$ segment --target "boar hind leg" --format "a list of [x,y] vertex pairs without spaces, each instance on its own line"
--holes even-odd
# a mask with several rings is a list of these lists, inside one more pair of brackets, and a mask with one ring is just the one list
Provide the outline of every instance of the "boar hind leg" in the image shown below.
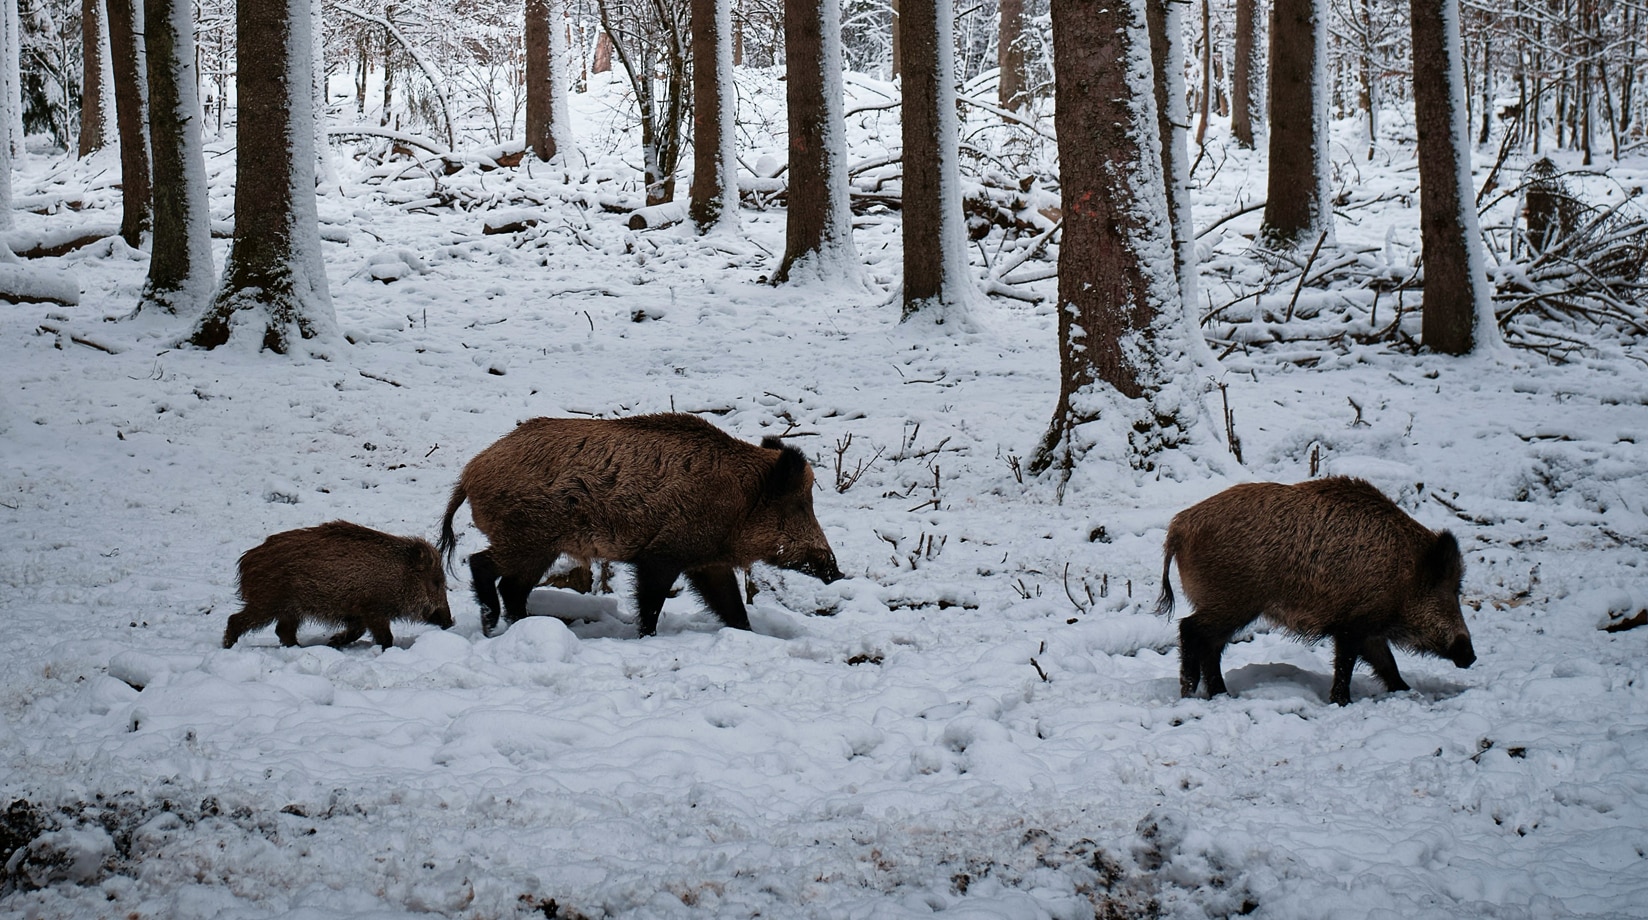
[[291,647],[297,645],[297,634],[300,617],[294,614],[283,614],[277,620],[275,630],[281,646]]
[[223,640],[223,648],[231,648],[244,633],[261,628],[271,622],[275,618],[253,611],[248,608],[229,617]]
[[1205,684],[1210,697],[1228,693],[1227,688],[1222,676],[1221,663],[1223,650],[1234,630],[1221,628],[1221,618],[1199,613],[1180,621],[1181,693],[1184,698],[1195,695],[1198,684]]
[[1372,637],[1363,641],[1359,654],[1369,665],[1391,693],[1409,690],[1409,686],[1401,676],[1388,643],[1384,638]]
[[[498,592],[502,599],[504,617],[511,625],[527,615],[527,599],[541,576],[541,572],[529,578],[520,578],[506,574],[501,577],[498,583]],[[494,626],[496,623],[496,614],[494,614]]]
[[655,636],[663,603],[682,570],[678,565],[659,559],[637,559],[635,563],[636,598],[638,618],[638,634],[642,637]]
[[497,625],[500,613],[500,599],[497,589],[498,571],[491,554],[490,550],[482,550],[469,556],[468,560],[471,571],[473,592],[482,609],[482,625],[483,635],[490,636]]
[[739,590],[735,573],[730,567],[718,566],[689,572],[687,578],[693,589],[710,609],[729,627],[747,630],[751,628],[746,608]]
[[386,650],[393,646],[394,640],[391,630],[388,617],[375,617],[367,620],[365,626],[370,632],[375,643],[382,649]]
[[329,638],[327,644],[333,648],[343,648],[357,641],[366,632],[366,626],[362,623],[355,623]]

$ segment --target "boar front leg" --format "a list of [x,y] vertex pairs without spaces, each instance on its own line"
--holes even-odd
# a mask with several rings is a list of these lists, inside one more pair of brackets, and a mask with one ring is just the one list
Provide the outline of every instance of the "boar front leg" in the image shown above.
[[656,635],[661,609],[665,599],[683,570],[678,564],[658,558],[635,559],[636,598],[638,617],[638,633],[642,638]]
[[357,641],[367,631],[364,622],[357,622],[351,624],[345,629],[332,636],[327,643],[331,648],[343,648]]
[[1334,636],[1334,674],[1329,698],[1331,703],[1341,706],[1348,706],[1351,700],[1350,693],[1350,684],[1356,661],[1364,647],[1363,638],[1341,634]]
[[746,608],[739,590],[735,573],[731,567],[716,566],[689,572],[687,578],[693,589],[710,609],[729,627],[747,630],[751,629]]
[[1371,637],[1363,641],[1360,653],[1390,692],[1405,691],[1411,689],[1400,674],[1387,640],[1381,637]]

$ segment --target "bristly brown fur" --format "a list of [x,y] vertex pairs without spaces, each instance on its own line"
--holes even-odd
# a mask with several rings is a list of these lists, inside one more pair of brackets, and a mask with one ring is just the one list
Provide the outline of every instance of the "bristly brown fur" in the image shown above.
[[1359,479],[1336,477],[1297,484],[1257,483],[1237,485],[1174,516],[1164,547],[1163,588],[1157,612],[1170,613],[1174,602],[1167,571],[1176,558],[1182,584],[1195,612],[1180,623],[1181,691],[1188,697],[1204,682],[1211,694],[1226,692],[1219,664],[1222,650],[1233,633],[1261,615],[1305,640],[1335,639],[1335,671],[1331,700],[1348,705],[1350,676],[1357,658],[1365,659],[1390,690],[1407,690],[1389,649],[1391,642],[1410,651],[1447,658],[1466,668],[1475,658],[1458,599],[1464,564],[1453,535],[1428,531],[1369,483]]
[[229,648],[246,632],[275,622],[277,635],[284,646],[296,645],[298,626],[306,619],[344,627],[328,641],[334,646],[349,645],[369,630],[375,642],[386,648],[394,642],[389,621],[402,618],[447,628],[453,624],[446,596],[445,576],[436,549],[425,540],[391,535],[342,520],[308,528],[277,533],[239,557],[238,588],[245,607],[229,618],[222,646]]
[[659,414],[612,420],[536,418],[525,422],[470,460],[453,489],[441,530],[441,548],[449,557],[456,544],[451,521],[466,500],[475,523],[491,544],[469,558],[476,595],[483,607],[483,628],[489,635],[503,608],[512,622],[525,614],[526,595],[562,553],[584,562],[599,559],[635,564],[641,635],[654,633],[664,595],[682,573],[708,606],[729,626],[749,628],[733,570],[760,560],[832,581],[841,574],[812,509],[813,473],[801,452],[771,437],[757,445],[738,440],[698,417],[685,414]]

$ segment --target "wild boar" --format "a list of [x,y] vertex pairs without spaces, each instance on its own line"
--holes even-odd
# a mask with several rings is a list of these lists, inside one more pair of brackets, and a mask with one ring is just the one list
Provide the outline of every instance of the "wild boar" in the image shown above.
[[394,642],[389,623],[393,619],[420,621],[446,629],[454,625],[447,600],[445,572],[435,549],[427,540],[390,535],[343,520],[274,534],[239,558],[238,590],[245,607],[229,617],[222,645],[229,649],[243,633],[273,623],[282,646],[297,645],[297,629],[304,619],[343,626],[343,630],[330,638],[328,644],[336,648],[352,644],[369,629],[375,642],[386,649]]
[[1297,637],[1311,641],[1334,638],[1334,672],[1330,701],[1348,706],[1351,676],[1358,658],[1365,660],[1390,691],[1407,690],[1389,646],[1448,659],[1463,669],[1476,659],[1458,599],[1465,564],[1453,534],[1427,530],[1371,484],[1357,478],[1335,477],[1289,485],[1268,482],[1237,485],[1177,514],[1170,523],[1164,549],[1162,592],[1156,612],[1170,615],[1175,602],[1167,571],[1177,557],[1183,589],[1196,610],[1180,623],[1181,693],[1189,698],[1203,682],[1211,696],[1227,692],[1220,668],[1221,653],[1233,633],[1262,615]]
[[469,460],[452,492],[438,543],[450,563],[456,543],[452,525],[456,511],[467,499],[475,525],[491,544],[468,557],[475,594],[483,609],[483,631],[490,636],[502,610],[511,623],[525,615],[527,594],[562,553],[586,564],[595,558],[634,565],[640,636],[654,635],[664,598],[680,574],[727,627],[751,628],[734,571],[760,560],[829,582],[844,577],[812,508],[814,474],[801,452],[770,436],[757,445],[735,439],[706,421],[688,414],[657,414],[613,420],[538,418],[527,421]]

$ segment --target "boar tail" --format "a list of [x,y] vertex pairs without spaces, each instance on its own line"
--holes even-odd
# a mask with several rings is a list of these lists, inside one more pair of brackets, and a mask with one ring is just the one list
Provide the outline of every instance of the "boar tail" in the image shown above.
[[1169,577],[1169,573],[1172,561],[1178,550],[1178,543],[1177,534],[1170,528],[1168,536],[1164,546],[1164,558],[1161,581],[1162,587],[1154,612],[1161,616],[1171,616],[1175,605],[1175,600]]
[[460,506],[467,500],[467,494],[461,479],[453,488],[442,525],[438,546],[439,551],[445,559],[447,567],[450,568],[456,546],[456,539],[453,529],[453,519]]

